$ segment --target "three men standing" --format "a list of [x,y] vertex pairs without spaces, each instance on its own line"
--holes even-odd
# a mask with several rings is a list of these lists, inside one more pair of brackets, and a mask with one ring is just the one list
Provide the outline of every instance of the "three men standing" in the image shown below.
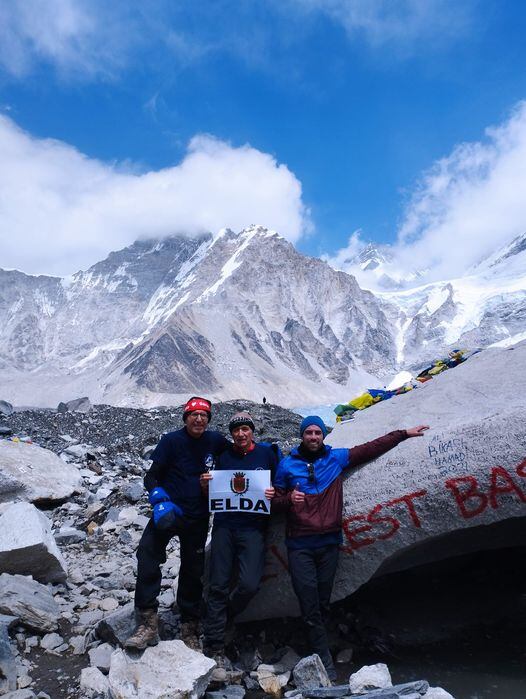
[[[343,476],[345,471],[384,454],[405,439],[422,436],[428,426],[422,425],[406,430],[398,430],[351,449],[334,449],[323,443],[328,430],[319,416],[303,418],[300,428],[301,444],[278,463],[277,453],[270,445],[254,443],[254,422],[248,413],[236,413],[228,424],[233,444],[218,432],[206,431],[211,415],[211,402],[195,396],[185,404],[182,429],[164,435],[152,455],[153,463],[144,480],[154,513],[142,536],[137,553],[138,568],[135,598],[137,629],[124,645],[128,648],[143,649],[158,642],[157,600],[161,584],[161,564],[166,561],[166,547],[172,536],[178,536],[180,543],[180,566],[177,600],[182,622],[181,637],[189,647],[199,648],[199,622],[201,614],[205,547],[209,522],[207,494],[213,468],[235,471],[268,470],[276,486],[265,489],[265,497],[272,502],[272,510],[285,511],[287,518],[286,541],[291,579],[308,631],[311,650],[319,655],[331,679],[336,676],[325,627],[342,538]],[[263,572],[265,535],[269,517],[255,513],[219,512],[214,515],[210,564],[210,583],[204,631],[206,651],[215,656],[224,653],[226,623],[242,611],[258,590]],[[236,586],[231,590],[234,570],[237,566],[238,576]]]

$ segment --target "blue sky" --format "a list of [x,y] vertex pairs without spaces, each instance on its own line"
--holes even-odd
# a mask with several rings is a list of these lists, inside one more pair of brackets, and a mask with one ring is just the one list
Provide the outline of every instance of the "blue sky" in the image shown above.
[[[5,258],[0,264],[36,272],[67,273],[92,263],[110,249],[129,243],[139,235],[167,234],[176,227],[194,234],[203,228],[238,227],[255,222],[274,227],[306,253],[342,259],[366,240],[393,243],[421,255],[430,230],[459,215],[450,209],[469,185],[479,194],[506,157],[521,152],[526,138],[526,115],[520,102],[526,98],[526,5],[518,0],[252,0],[113,2],[110,8],[98,0],[8,0],[0,6],[0,226]],[[488,248],[526,227],[525,210],[514,212],[494,240],[488,231],[481,234]],[[521,170],[505,182],[515,182],[515,202],[525,197]],[[442,197],[436,197],[437,182],[444,178],[444,166],[450,183]],[[484,172],[472,159],[477,148],[483,150]],[[498,201],[493,215],[510,206]],[[491,190],[498,197],[503,180]]]

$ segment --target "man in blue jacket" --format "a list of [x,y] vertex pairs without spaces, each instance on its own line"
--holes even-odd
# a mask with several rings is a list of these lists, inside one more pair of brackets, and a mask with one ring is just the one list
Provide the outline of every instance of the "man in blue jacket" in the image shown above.
[[[215,658],[220,666],[223,659],[227,622],[243,611],[259,588],[263,573],[264,561],[265,536],[270,518],[267,514],[233,512],[215,512],[211,543],[210,566],[210,580],[206,616],[204,624],[204,651]],[[217,461],[216,470],[232,470],[242,473],[257,470],[268,470],[271,480],[277,466],[279,449],[273,449],[274,445],[254,442],[254,422],[247,412],[238,412],[230,419],[229,428],[233,442],[228,449],[222,452]],[[208,485],[213,476],[212,472],[201,475],[202,488],[208,493]],[[270,487],[265,490],[265,497],[270,501],[274,495],[274,488]],[[235,586],[231,589],[235,568],[239,572]]]
[[423,425],[406,430],[397,430],[364,444],[348,449],[334,449],[323,443],[328,430],[320,416],[307,416],[300,425],[301,444],[280,462],[274,481],[276,493],[273,503],[273,510],[287,512],[287,536],[286,541],[291,579],[308,632],[310,644],[313,652],[319,655],[331,680],[337,679],[328,644],[324,621],[327,615],[338,561],[339,546],[342,542],[343,474],[348,468],[360,465],[385,453],[407,438],[422,436],[429,426]]
[[153,514],[142,535],[137,552],[138,565],[135,598],[137,628],[124,644],[126,648],[143,649],[158,642],[158,599],[161,583],[161,566],[166,560],[166,548],[172,536],[178,536],[180,545],[180,569],[178,579],[177,603],[181,616],[181,637],[186,644],[195,649],[199,648],[199,620],[201,615],[204,563],[204,552],[209,522],[208,504],[201,491],[200,475],[212,467],[216,459],[229,444],[228,440],[218,432],[206,430],[211,417],[211,402],[201,397],[193,397],[185,404],[183,416],[184,428],[164,435],[150,457],[153,462],[144,480]]

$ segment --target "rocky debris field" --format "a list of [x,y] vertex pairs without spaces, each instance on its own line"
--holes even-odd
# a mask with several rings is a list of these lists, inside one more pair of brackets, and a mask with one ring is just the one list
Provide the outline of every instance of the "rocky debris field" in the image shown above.
[[[197,698],[207,692],[207,699],[241,699],[246,693],[320,698],[352,695],[388,699],[406,698],[447,699],[451,695],[420,682],[393,687],[387,668],[371,670],[372,676],[354,678],[340,687],[331,687],[317,656],[301,660],[303,637],[297,622],[240,624],[230,648],[227,668],[215,668],[214,662],[186,647],[179,639],[179,617],[173,609],[179,566],[177,538],[168,547],[160,604],[163,641],[137,657],[120,648],[134,626],[133,599],[136,563],[134,552],[151,511],[141,482],[150,462],[146,459],[162,433],[181,426],[181,409],[134,410],[90,405],[83,400],[76,409],[2,411],[0,451],[0,694],[13,699],[95,697],[142,698],[175,696]],[[275,405],[258,405],[242,400],[215,405],[212,426],[226,433],[229,417],[239,409],[249,409],[255,421],[258,440],[278,441],[285,452],[296,442],[300,417]],[[334,631],[339,663],[349,663],[353,655],[349,640],[350,629],[343,616]],[[58,473],[68,487],[57,488]]]

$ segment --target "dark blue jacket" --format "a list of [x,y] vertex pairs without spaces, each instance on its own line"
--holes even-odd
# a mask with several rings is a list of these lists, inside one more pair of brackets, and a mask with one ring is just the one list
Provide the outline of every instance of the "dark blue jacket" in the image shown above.
[[145,487],[149,491],[158,486],[164,487],[172,501],[182,508],[184,514],[190,517],[208,517],[208,503],[201,490],[199,479],[200,475],[214,466],[220,454],[227,448],[230,443],[225,437],[218,432],[206,430],[200,438],[192,438],[184,428],[163,435],[159,443],[151,455],[153,463],[144,480]]

